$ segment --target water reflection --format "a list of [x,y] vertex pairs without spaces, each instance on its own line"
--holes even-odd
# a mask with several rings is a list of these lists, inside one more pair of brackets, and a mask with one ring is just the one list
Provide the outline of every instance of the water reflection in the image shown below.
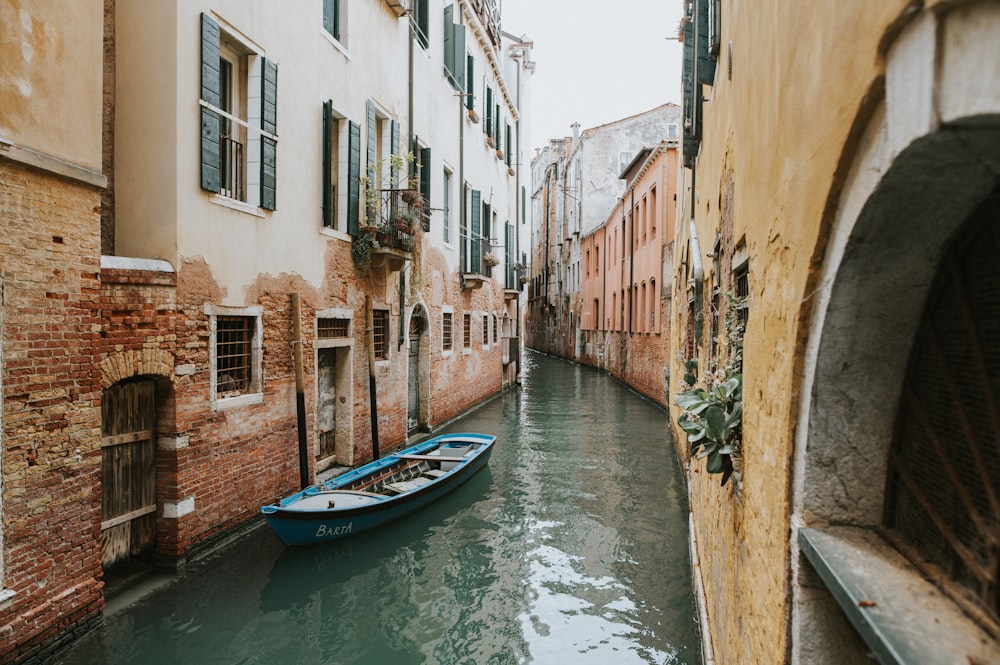
[[410,519],[350,539],[310,548],[285,548],[268,529],[258,529],[233,546],[191,568],[178,582],[107,618],[103,626],[59,661],[64,664],[173,663],[242,665],[300,663],[430,664],[599,663],[695,663],[700,661],[687,558],[686,510],[682,481],[667,438],[665,413],[598,372],[529,353],[523,389],[503,395],[449,426],[446,431],[486,431],[499,436],[489,467],[456,491]]

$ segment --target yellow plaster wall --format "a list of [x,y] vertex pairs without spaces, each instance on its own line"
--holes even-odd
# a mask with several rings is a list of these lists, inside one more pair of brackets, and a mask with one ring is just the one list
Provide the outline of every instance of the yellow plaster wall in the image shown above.
[[0,4],[0,124],[0,139],[93,171],[101,172],[101,130],[103,58],[103,0],[75,0],[71,2],[54,2],[50,0],[6,0]]
[[[692,463],[690,478],[691,505],[704,584],[712,645],[717,663],[781,663],[787,660],[788,575],[791,462],[807,318],[811,310],[810,281],[823,250],[824,213],[839,184],[841,166],[852,149],[852,129],[871,106],[866,96],[879,93],[884,67],[882,46],[906,19],[908,1],[811,3],[786,0],[750,3],[722,0],[721,52],[714,86],[704,86],[703,137],[696,168],[695,218],[707,279],[711,280],[712,260],[703,256],[711,251],[720,225],[719,209],[729,176],[733,182],[733,240],[745,243],[749,260],[750,310],[744,352],[744,451],[742,480],[720,487],[719,476],[706,475],[702,461]],[[673,338],[674,348],[683,349],[687,275],[679,265]],[[676,255],[687,258],[690,191],[681,192]],[[675,390],[684,370],[678,361],[671,373]],[[732,79],[727,76],[728,43],[732,44]],[[692,184],[689,171],[683,188]]]

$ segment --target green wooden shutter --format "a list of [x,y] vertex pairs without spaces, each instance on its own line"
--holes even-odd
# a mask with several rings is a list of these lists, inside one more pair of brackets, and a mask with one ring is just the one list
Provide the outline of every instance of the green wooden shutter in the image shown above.
[[474,73],[475,67],[475,61],[472,55],[467,55],[466,78],[466,108],[469,110],[474,110],[475,106],[475,98],[474,94],[475,90],[475,77]]
[[455,53],[454,46],[454,26],[453,22],[454,6],[449,4],[444,10],[443,25],[444,41],[444,68],[447,76],[452,77],[455,65],[454,60]]
[[515,231],[514,226],[508,221],[506,225],[505,260],[506,274],[506,284],[507,288],[516,288],[516,277],[514,273],[513,265],[515,262],[516,250],[514,236],[515,238]]
[[488,136],[492,136],[493,104],[493,92],[491,86],[486,86],[485,93],[484,124],[484,131]]
[[481,236],[484,241],[489,242],[492,238],[492,205],[483,203],[483,215]]
[[323,118],[322,169],[323,186],[322,195],[322,218],[324,227],[333,227],[335,223],[333,216],[334,207],[333,192],[333,157],[332,153],[333,139],[333,127],[332,100],[324,101],[322,114]]
[[[277,78],[278,72],[276,63],[263,58],[261,93],[261,106],[262,130],[270,134],[277,134],[276,114],[277,106]],[[261,207],[272,211],[276,209],[276,141],[268,137],[261,137],[261,190],[260,195]]]
[[[400,147],[400,128],[399,124],[396,120],[392,120],[390,130],[391,134],[390,145],[391,155],[399,155]],[[393,165],[391,176],[391,188],[398,188],[399,180],[398,168]]]
[[500,112],[499,95],[495,97],[496,101],[494,115],[494,131],[493,135],[497,149],[501,148],[500,147],[501,134],[500,127]]
[[697,16],[695,29],[696,35],[697,67],[698,81],[703,84],[712,85],[714,81],[716,66],[716,59],[710,54],[709,31],[709,4],[713,0],[697,0]]
[[471,216],[470,271],[477,273],[482,272],[481,231],[481,194],[479,190],[472,190],[471,201]]
[[510,167],[512,162],[511,161],[511,151],[512,141],[510,125],[505,120],[505,161],[507,166]]
[[453,44],[454,50],[454,79],[453,83],[455,90],[461,92],[465,90],[466,69],[466,48],[465,27],[460,24],[455,24],[453,28],[454,32]]
[[[220,29],[218,23],[204,13],[201,16],[201,100],[216,107],[220,104]],[[201,145],[200,170],[201,188],[216,193],[220,192],[221,186],[220,159],[220,119],[216,112],[202,106],[200,122]]]
[[431,193],[431,148],[424,148],[420,150],[420,171],[419,176],[420,192],[422,196],[424,204],[422,212],[424,231],[429,231],[430,227]]
[[[382,189],[383,183],[379,181],[382,175],[378,167],[377,134],[377,119],[375,105],[369,100],[367,106],[367,127],[366,174],[367,178],[366,189]],[[367,218],[374,218],[377,213],[367,195],[365,199]]]
[[369,186],[374,185],[378,188],[381,188],[381,183],[375,183],[378,156],[377,151],[377,122],[376,109],[372,101],[367,102],[367,161],[366,172],[369,179]]
[[360,196],[361,170],[360,166],[361,152],[361,127],[356,123],[349,121],[348,144],[348,199],[347,203],[348,225],[348,232],[355,235],[359,232]]

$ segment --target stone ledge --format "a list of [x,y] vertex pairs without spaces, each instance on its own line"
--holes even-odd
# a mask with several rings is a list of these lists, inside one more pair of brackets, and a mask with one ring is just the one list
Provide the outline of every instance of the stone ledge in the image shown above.
[[827,529],[805,528],[799,530],[798,541],[803,553],[815,569],[866,644],[882,664],[952,663],[966,665],[973,663],[1000,663],[1000,646],[927,579],[894,548],[873,531],[855,527],[836,527]]

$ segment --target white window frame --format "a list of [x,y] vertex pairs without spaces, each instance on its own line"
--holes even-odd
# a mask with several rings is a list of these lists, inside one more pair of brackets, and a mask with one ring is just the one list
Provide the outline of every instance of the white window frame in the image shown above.
[[[209,317],[210,337],[209,351],[210,405],[213,412],[262,403],[264,387],[263,366],[263,341],[262,316],[263,308],[259,306],[245,307],[231,307],[206,304],[203,312]],[[240,316],[254,319],[254,330],[251,340],[251,380],[248,392],[240,395],[219,397],[216,392],[217,384],[217,319],[221,316]]]

